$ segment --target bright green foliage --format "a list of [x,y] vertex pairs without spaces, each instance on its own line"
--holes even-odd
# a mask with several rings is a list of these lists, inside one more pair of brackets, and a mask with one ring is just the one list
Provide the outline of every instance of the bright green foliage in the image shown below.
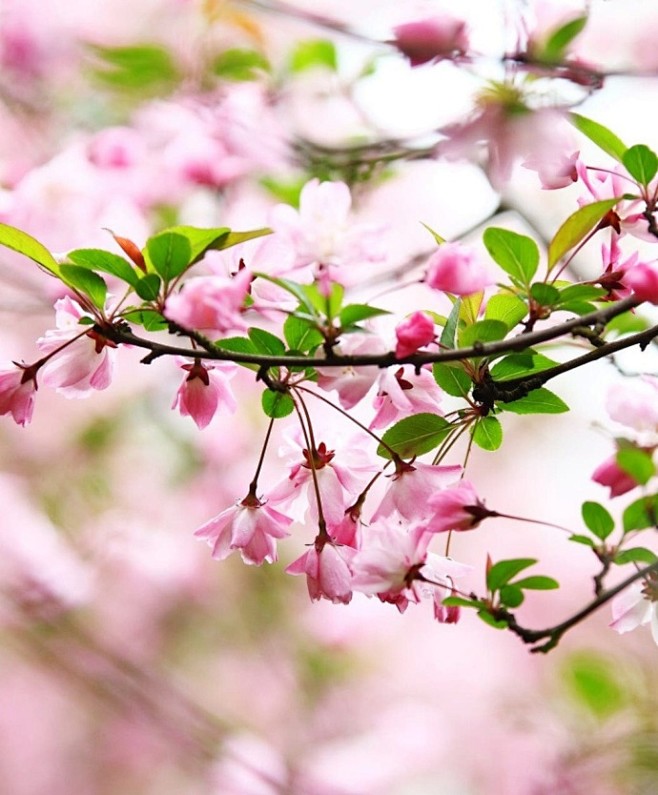
[[286,417],[294,411],[294,403],[292,397],[286,392],[275,391],[268,388],[262,393],[262,407],[264,412],[268,417],[277,419]]
[[498,341],[505,338],[508,332],[508,328],[506,324],[499,320],[489,320],[485,319],[466,326],[459,331],[459,345],[463,348],[468,348],[473,346],[476,342],[483,343]]
[[656,469],[651,454],[639,448],[638,447],[623,447],[617,452],[616,461],[619,467],[636,481],[640,485],[645,485],[656,473]]
[[100,249],[80,249],[71,251],[67,255],[67,259],[74,264],[95,271],[105,272],[115,276],[130,285],[134,287],[142,274],[134,269],[128,261],[119,255]]
[[634,563],[651,565],[658,560],[658,556],[652,551],[643,547],[634,547],[622,551],[617,554],[614,559],[614,562],[619,565],[623,565],[629,563]]
[[498,293],[493,295],[488,299],[485,311],[484,318],[488,320],[495,320],[503,322],[509,330],[513,329],[528,313],[528,309],[526,303],[517,296],[507,293]]
[[66,284],[88,297],[96,307],[103,309],[107,295],[107,286],[103,279],[95,273],[83,267],[63,264],[60,268],[61,275]]
[[293,315],[289,315],[284,323],[283,330],[286,341],[290,349],[304,353],[314,349],[323,342],[323,337],[313,322],[307,320]]
[[503,432],[502,427],[499,421],[496,417],[489,415],[478,419],[472,429],[472,434],[473,442],[478,445],[481,449],[491,452],[496,450],[501,446],[503,438]]
[[222,79],[234,81],[248,81],[257,79],[272,69],[269,62],[263,54],[255,50],[238,48],[234,48],[222,52],[214,61],[212,65],[212,72]]
[[92,73],[97,80],[106,87],[122,91],[137,91],[148,94],[166,92],[172,90],[181,78],[181,73],[170,52],[162,46],[154,44],[137,44],[139,45],[114,46],[89,45],[90,50],[100,62],[92,69]]
[[563,25],[554,30],[542,48],[534,57],[546,63],[558,63],[564,59],[568,48],[572,42],[583,30],[588,20],[587,15],[570,20]]
[[622,161],[629,174],[642,186],[647,186],[655,176],[658,169],[658,157],[650,148],[643,144],[639,144],[631,147],[624,153]]
[[539,248],[533,239],[504,228],[490,227],[484,232],[483,241],[492,258],[510,277],[513,283],[520,287],[529,285],[539,265]]
[[586,236],[618,202],[620,198],[613,198],[596,202],[583,206],[570,215],[560,227],[549,244],[548,253],[548,271],[550,272],[563,256],[581,242]]
[[496,381],[502,382],[509,380],[526,377],[546,370],[558,365],[558,363],[543,355],[530,350],[522,353],[512,353],[499,360],[490,370],[491,377]]
[[192,256],[190,244],[184,236],[170,231],[165,231],[152,237],[147,241],[144,254],[148,270],[153,270],[159,274],[166,284],[182,274],[191,262]]
[[[406,459],[429,452],[439,446],[449,433],[451,426],[444,418],[438,415],[429,413],[422,413],[401,419],[385,432],[382,439],[399,456]],[[380,444],[376,452],[380,457],[391,458],[391,452]]]
[[331,41],[322,39],[300,41],[294,49],[290,57],[289,68],[294,73],[299,73],[311,69],[320,67],[335,71],[337,70],[337,55],[335,46]]
[[625,533],[635,530],[643,530],[652,527],[658,527],[658,495],[652,495],[650,496],[642,497],[629,505],[623,512],[623,528]]
[[469,393],[472,386],[471,379],[461,366],[457,365],[449,365],[436,362],[432,368],[434,378],[436,382],[447,394],[457,397],[464,397]]
[[563,667],[562,676],[569,693],[576,702],[598,719],[605,719],[620,711],[627,704],[628,690],[617,674],[615,661],[595,652],[583,651],[571,656]]
[[500,410],[512,412],[518,414],[556,414],[565,412],[570,409],[564,401],[548,389],[542,387],[532,391],[527,395],[517,400],[506,402],[498,402],[497,406]]
[[57,277],[61,277],[60,267],[48,249],[37,240],[28,234],[16,228],[9,225],[0,223],[0,244],[20,253],[31,259],[44,269]]
[[515,576],[525,569],[537,563],[537,559],[527,558],[519,558],[500,561],[492,565],[487,572],[486,585],[488,590],[493,593],[509,583]]
[[592,501],[588,501],[583,503],[581,510],[584,523],[593,534],[598,538],[603,541],[611,534],[614,529],[614,520],[607,510],[600,504]]
[[593,120],[573,112],[568,115],[571,123],[581,132],[585,135],[603,151],[621,163],[627,147],[613,132],[603,125]]

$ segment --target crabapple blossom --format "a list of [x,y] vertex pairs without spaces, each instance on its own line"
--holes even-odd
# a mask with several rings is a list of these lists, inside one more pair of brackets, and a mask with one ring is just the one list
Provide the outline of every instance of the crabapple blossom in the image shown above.
[[293,520],[270,507],[266,502],[259,499],[251,493],[241,501],[223,511],[196,530],[194,535],[199,538],[205,540],[212,549],[212,557],[221,561],[229,556],[233,550],[239,549],[243,560],[247,564],[260,565],[266,561],[271,563],[277,560],[276,540],[289,536],[288,528]]
[[314,544],[301,556],[286,568],[287,573],[295,575],[305,574],[307,579],[307,585],[310,597],[314,601],[324,598],[334,603],[350,603],[352,596],[350,561],[357,552],[350,546],[340,546],[319,536]]
[[237,403],[228,383],[229,379],[235,374],[237,367],[230,363],[202,363],[198,358],[193,364],[179,362],[180,367],[188,373],[178,390],[171,408],[178,407],[182,416],[191,416],[199,429],[203,429],[209,424],[219,407],[223,406],[230,412],[236,411]]
[[613,455],[598,466],[592,474],[592,480],[610,489],[610,497],[613,498],[624,494],[636,487],[638,484],[630,475],[622,470],[617,462],[616,455]]
[[15,422],[23,427],[31,421],[34,406],[35,394],[37,389],[36,372],[30,367],[15,365],[15,370],[0,370],[0,415],[11,414]]
[[240,314],[252,279],[250,271],[244,268],[231,278],[214,275],[194,277],[188,280],[182,290],[168,297],[165,308],[165,316],[170,320],[187,329],[220,335],[230,331],[243,330],[247,327]]
[[[370,366],[347,366],[340,368],[335,367],[329,368],[318,367],[318,385],[324,390],[337,390],[340,405],[346,409],[351,409],[363,399],[378,378],[377,370]],[[355,333],[342,337],[335,347],[335,352],[344,356],[370,354],[376,355],[385,353],[386,348],[383,342],[377,335]]]
[[425,525],[426,529],[434,533],[438,533],[453,530],[461,531],[473,529],[485,518],[493,513],[487,509],[479,498],[471,482],[463,480],[457,484],[446,488],[430,496],[428,502],[433,512],[430,519]]
[[393,31],[395,37],[391,43],[409,60],[411,66],[415,67],[423,64],[462,56],[469,49],[469,44],[465,22],[447,14],[443,14],[420,20],[407,22],[397,25]]
[[405,519],[419,521],[431,515],[430,497],[438,491],[454,484],[462,473],[462,467],[457,465],[439,466],[416,461],[412,464],[399,461],[396,466],[396,472],[388,478],[389,484],[384,496],[372,517],[372,521],[389,517],[396,511]]
[[625,280],[627,284],[632,290],[635,297],[641,301],[646,301],[658,306],[658,262],[654,261],[648,262],[641,262],[634,265],[626,275]]
[[79,324],[81,319],[90,317],[76,301],[67,296],[55,302],[57,328],[46,331],[45,335],[37,340],[38,347],[46,353],[51,355],[43,366],[42,382],[70,398],[80,398],[88,396],[92,390],[104,390],[111,384],[117,345],[92,329],[84,331],[90,327]]
[[373,402],[375,413],[374,417],[370,424],[370,428],[382,428],[401,418],[416,413],[427,412],[437,414],[441,413],[439,407],[442,394],[430,372],[423,368],[417,374],[411,365],[405,365],[395,370],[385,370],[379,377],[379,390]]
[[605,269],[599,278],[594,280],[594,284],[608,290],[608,300],[618,300],[632,294],[627,278],[634,268],[639,257],[638,252],[634,252],[622,262],[622,253],[619,243],[619,235],[612,229],[610,245],[603,244],[601,249],[602,259]]
[[652,376],[644,375],[630,383],[623,382],[612,385],[608,391],[606,399],[606,408],[611,419],[628,427],[640,434],[647,434],[654,435],[658,430],[658,378]]
[[440,245],[438,249],[431,257],[427,265],[424,282],[433,289],[461,296],[465,296],[482,291],[486,287],[492,285],[495,281],[487,267],[479,255],[472,247],[459,243],[446,242]]
[[395,330],[397,341],[395,352],[396,358],[402,358],[415,352],[420,348],[431,343],[435,337],[434,321],[426,312],[416,311],[410,315],[397,325]]
[[612,604],[612,612],[613,620],[609,626],[622,634],[650,622],[653,640],[658,646],[658,582],[655,573],[648,575],[644,583],[636,582],[613,599]]
[[454,624],[458,622],[462,609],[458,606],[448,606],[443,604],[443,600],[448,596],[456,595],[454,584],[454,580],[462,577],[471,572],[473,567],[456,561],[447,557],[429,553],[422,571],[424,579],[420,585],[420,590],[432,597],[434,617],[440,623]]

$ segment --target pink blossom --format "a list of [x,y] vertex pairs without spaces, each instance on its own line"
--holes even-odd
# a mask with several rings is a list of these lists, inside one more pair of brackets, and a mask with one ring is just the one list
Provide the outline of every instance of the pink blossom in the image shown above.
[[187,375],[178,390],[171,408],[178,407],[182,416],[191,416],[198,428],[203,429],[209,424],[219,407],[223,406],[230,412],[236,411],[237,403],[228,382],[238,367],[229,363],[214,364],[204,363],[197,359],[193,364],[180,364],[181,368],[186,371]]
[[412,67],[431,62],[463,56],[468,49],[469,45],[465,22],[445,14],[416,21],[407,22],[399,25],[394,28],[395,37],[392,43],[403,55],[407,57]]
[[[324,390],[337,390],[340,405],[346,409],[350,409],[363,399],[377,379],[379,375],[377,368],[372,366],[354,366],[348,365],[343,367],[317,368],[318,376],[318,385]],[[370,355],[384,354],[386,347],[381,339],[373,334],[355,333],[343,336],[334,350],[342,356]]]
[[380,504],[372,516],[373,521],[390,516],[396,511],[407,520],[421,520],[431,515],[430,497],[438,491],[454,484],[462,473],[462,467],[457,465],[447,466],[428,465],[417,461],[412,464],[402,463],[398,465],[396,473],[389,477],[389,486]]
[[592,476],[592,480],[610,489],[610,498],[616,497],[626,493],[634,488],[638,485],[634,479],[620,468],[617,462],[616,455],[609,458],[597,467]]
[[406,318],[396,326],[395,332],[397,338],[397,342],[395,354],[398,359],[414,353],[420,348],[431,343],[435,338],[435,329],[433,320],[426,312],[416,311]]
[[608,392],[606,400],[606,408],[611,419],[624,425],[640,433],[658,431],[658,378],[651,376],[645,375],[630,382],[617,383],[611,386]]
[[610,247],[603,243],[601,250],[602,260],[605,267],[600,277],[592,282],[608,291],[607,300],[618,300],[632,294],[626,278],[636,264],[639,256],[638,251],[634,252],[622,262],[622,253],[619,243],[619,236],[612,228]]
[[461,611],[460,606],[445,606],[442,601],[448,596],[457,596],[454,585],[454,580],[466,575],[472,570],[471,566],[460,563],[450,558],[429,553],[427,557],[426,563],[422,570],[424,579],[420,585],[421,589],[428,591],[432,599],[434,616],[437,621],[450,624],[457,623],[460,617]]
[[370,424],[370,428],[382,428],[403,417],[421,413],[440,413],[439,405],[442,398],[442,393],[430,372],[424,368],[417,374],[412,365],[405,365],[394,371],[390,368],[382,372],[379,377],[379,390],[373,402],[376,413]]
[[527,169],[536,171],[543,189],[550,190],[560,189],[569,186],[578,180],[577,164],[579,156],[579,151],[574,151],[568,155],[566,146],[564,150],[556,150],[543,157],[538,157],[536,153],[527,158],[522,164]]
[[452,243],[448,242],[440,245],[438,249],[431,257],[428,263],[424,281],[431,288],[457,295],[464,296],[479,292],[495,282],[488,268],[473,248],[460,243]]
[[474,529],[483,519],[492,514],[484,505],[470,482],[463,480],[459,483],[437,492],[429,497],[429,505],[433,512],[431,517],[425,526],[427,530],[436,533],[454,530],[459,531]]
[[314,544],[305,553],[286,568],[287,573],[295,575],[305,574],[307,579],[307,585],[310,597],[314,601],[324,598],[334,603],[350,603],[352,596],[350,561],[356,553],[351,547],[338,546],[319,537]]
[[86,326],[79,324],[80,318],[89,317],[78,303],[67,296],[55,302],[57,328],[46,332],[45,336],[37,341],[38,348],[48,354],[54,354],[43,366],[43,382],[69,398],[80,398],[88,396],[91,391],[106,389],[111,383],[117,346],[93,330],[85,331]]
[[647,301],[658,306],[658,262],[654,261],[650,262],[641,262],[635,265],[627,273],[625,279],[626,283],[633,291],[635,297],[642,301]]
[[23,427],[31,421],[34,405],[35,393],[37,389],[36,373],[32,368],[16,365],[14,370],[0,370],[0,415],[11,414],[15,422]]
[[613,620],[609,626],[621,634],[632,630],[642,625],[650,623],[653,640],[658,646],[658,601],[657,582],[655,574],[650,574],[643,583],[635,582],[612,600],[612,612]]
[[250,494],[244,500],[226,509],[196,530],[195,536],[205,540],[212,549],[212,557],[219,560],[225,559],[234,549],[239,549],[244,562],[248,564],[260,565],[265,561],[272,563],[277,559],[276,540],[290,535],[287,529],[293,520],[271,508],[263,501]]
[[195,277],[186,281],[181,291],[168,297],[164,313],[166,317],[184,328],[204,332],[211,332],[220,335],[232,330],[244,330],[246,326],[240,314],[251,283],[251,272],[243,268],[232,278],[217,276],[205,276]]

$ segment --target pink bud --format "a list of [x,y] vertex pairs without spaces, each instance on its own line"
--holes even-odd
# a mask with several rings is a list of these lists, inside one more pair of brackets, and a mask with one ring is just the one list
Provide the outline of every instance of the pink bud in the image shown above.
[[407,57],[412,67],[418,66],[430,62],[451,59],[464,54],[468,48],[468,39],[464,22],[447,15],[443,15],[401,24],[394,28],[395,38],[392,42],[401,53]]
[[639,300],[646,301],[658,305],[658,264],[654,261],[650,263],[645,263],[641,262],[628,271],[625,278],[626,284],[631,287],[635,295]]
[[435,338],[434,321],[429,315],[423,312],[417,311],[405,319],[396,327],[395,331],[397,339],[397,344],[395,354],[397,358],[402,358],[415,352],[419,348],[432,342]]
[[601,464],[597,468],[592,475],[592,479],[596,482],[606,487],[610,488],[610,497],[616,497],[628,492],[638,485],[634,479],[627,473],[622,470],[617,463],[616,456],[612,456]]
[[425,282],[431,288],[453,294],[463,296],[479,292],[494,282],[486,266],[480,259],[475,250],[460,243],[443,243],[428,261]]
[[30,422],[33,411],[35,393],[37,386],[34,368],[25,368],[18,365],[14,370],[0,372],[0,415],[10,414],[18,425],[25,426]]

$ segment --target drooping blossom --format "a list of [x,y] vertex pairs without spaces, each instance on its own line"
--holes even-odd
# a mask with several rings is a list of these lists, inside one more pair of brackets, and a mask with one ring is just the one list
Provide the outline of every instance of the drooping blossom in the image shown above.
[[627,273],[625,279],[626,284],[631,288],[635,297],[642,301],[646,301],[658,306],[658,261],[654,260],[650,262],[640,262],[634,265]]
[[643,583],[635,582],[612,600],[612,612],[613,620],[609,626],[621,634],[625,633],[650,622],[653,640],[658,646],[658,580],[655,573],[650,573]]
[[32,368],[15,365],[14,369],[0,371],[0,415],[11,414],[15,422],[24,427],[31,421],[34,405],[35,395],[37,388],[36,373]]
[[432,598],[434,617],[440,623],[454,624],[458,622],[461,612],[460,606],[444,605],[443,600],[448,596],[456,596],[454,581],[469,573],[473,567],[459,562],[447,557],[429,553],[422,571],[424,579],[418,587]]
[[237,406],[236,400],[228,383],[237,370],[237,366],[230,363],[202,363],[198,358],[193,364],[180,362],[181,368],[187,373],[175,396],[172,408],[178,408],[182,416],[190,416],[194,421],[199,429],[205,428],[210,422],[220,406],[225,408],[230,412],[234,412]]
[[647,375],[643,375],[630,382],[626,381],[613,384],[609,389],[606,398],[606,408],[611,419],[624,425],[640,434],[655,434],[658,430],[658,378]]
[[486,508],[478,496],[472,484],[468,481],[462,480],[458,484],[450,486],[439,491],[429,497],[429,505],[432,511],[431,517],[425,525],[426,529],[434,533],[444,532],[453,530],[458,531],[471,530],[478,526],[481,521],[494,513]]
[[395,331],[397,342],[395,354],[398,359],[414,353],[420,348],[429,344],[435,339],[435,332],[434,321],[426,312],[416,311],[411,314],[397,325]]
[[554,190],[567,187],[578,180],[577,164],[580,152],[576,150],[570,152],[566,145],[564,149],[557,149],[547,155],[539,156],[535,153],[524,160],[522,164],[527,169],[536,171],[543,189],[548,190]]
[[394,38],[391,43],[409,60],[411,66],[415,67],[430,62],[437,62],[444,59],[453,59],[464,55],[470,46],[465,22],[447,14],[443,14],[424,19],[402,23],[394,28]]
[[609,300],[618,300],[631,295],[631,289],[627,277],[633,270],[640,254],[636,251],[622,261],[623,253],[619,244],[619,235],[612,229],[610,245],[603,243],[601,249],[602,260],[604,269],[600,277],[591,281],[609,292],[606,297]]
[[206,541],[212,548],[212,557],[221,561],[229,556],[233,550],[239,549],[243,560],[247,564],[260,565],[266,561],[271,563],[277,560],[276,540],[289,536],[287,529],[292,522],[291,518],[280,513],[251,493],[241,501],[223,511],[196,530],[195,536]]
[[216,275],[195,277],[188,280],[180,291],[170,296],[167,300],[164,313],[166,317],[184,328],[218,336],[230,331],[243,330],[247,327],[240,314],[252,279],[250,271],[244,268],[231,278]]
[[456,242],[452,243],[448,242],[440,245],[438,249],[431,257],[427,265],[424,282],[433,289],[456,295],[465,296],[482,291],[488,286],[496,283],[486,264],[479,255],[472,247]]
[[[372,366],[357,366],[347,365],[343,367],[317,368],[318,378],[318,385],[324,390],[337,390],[340,405],[346,409],[351,409],[364,398],[377,379],[379,374],[377,368]],[[334,351],[341,356],[376,355],[385,353],[386,347],[380,337],[374,334],[356,333],[342,336]]]
[[352,598],[351,574],[350,563],[356,553],[352,547],[337,545],[324,537],[319,536],[314,544],[301,556],[286,568],[287,573],[295,575],[306,575],[307,585],[310,597],[314,601],[324,598],[334,603],[348,604]]
[[592,480],[610,489],[610,498],[622,495],[635,488],[638,484],[629,474],[620,468],[615,454],[597,467],[592,475]]
[[395,371],[391,368],[384,370],[380,375],[378,381],[379,390],[373,402],[375,414],[369,426],[374,429],[385,427],[404,417],[420,413],[441,413],[439,406],[442,397],[442,393],[430,372],[422,368],[418,374],[411,365],[404,365]]
[[[88,396],[92,390],[104,390],[111,384],[116,353],[116,345],[92,329],[79,323],[80,319],[89,316],[77,302],[67,296],[55,302],[57,328],[46,332],[37,342],[38,348],[48,354],[53,354],[43,366],[42,382],[70,398],[80,398]],[[55,353],[62,346],[62,350]]]
[[457,465],[443,466],[431,465],[416,461],[412,464],[399,462],[393,475],[388,478],[388,486],[384,496],[372,517],[373,521],[391,516],[396,510],[404,519],[419,521],[430,516],[432,511],[429,501],[432,495],[438,491],[454,484],[462,474],[462,467]]

